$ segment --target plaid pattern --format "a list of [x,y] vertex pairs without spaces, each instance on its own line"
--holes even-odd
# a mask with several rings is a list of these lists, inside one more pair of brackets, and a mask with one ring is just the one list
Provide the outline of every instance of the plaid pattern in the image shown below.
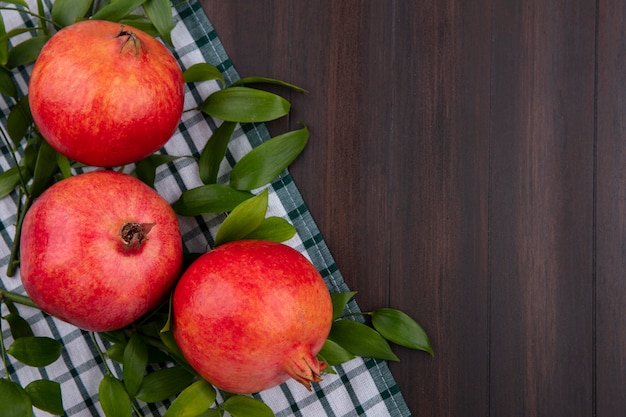
[[[381,361],[357,358],[336,369],[337,375],[328,375],[309,393],[297,383],[292,381],[256,395],[273,409],[277,417],[296,416],[324,416],[341,417],[362,416],[381,417],[386,416],[407,417],[410,413],[385,363]],[[103,375],[103,366],[88,333],[29,308],[20,307],[20,312],[32,327],[36,335],[52,337],[63,342],[64,347],[61,359],[49,366],[40,369],[24,366],[12,360],[8,368],[12,379],[19,381],[24,386],[32,380],[46,378],[61,383],[65,409],[68,416],[92,416],[103,415],[97,397],[98,385]],[[347,291],[347,287],[289,173],[285,172],[270,188],[268,214],[283,217],[293,223],[298,232],[287,244],[301,251],[318,267],[332,292]],[[172,34],[175,55],[184,69],[197,62],[209,62],[222,71],[228,83],[236,80],[238,76],[198,1],[178,2],[175,17],[177,24]],[[179,129],[161,152],[173,155],[198,155],[215,128],[215,122],[196,111],[184,112]],[[181,158],[157,171],[155,188],[169,203],[175,201],[183,190],[200,185],[195,162],[192,158]],[[205,251],[223,218],[217,214],[198,218],[181,217],[180,221],[186,249],[191,252]],[[253,147],[270,138],[264,124],[250,124],[237,127],[220,173],[224,180],[232,164]],[[13,194],[0,201],[0,266],[5,267],[8,261],[10,245],[13,239],[17,196]],[[186,87],[185,109],[194,108],[213,91],[219,88],[217,82],[206,82]],[[34,24],[27,14],[2,10],[8,31],[15,27]],[[2,274],[1,285],[6,289],[20,293],[24,292],[19,277],[9,278]],[[140,409],[145,416],[160,416],[168,404],[141,404]],[[0,169],[4,171],[11,166],[9,150],[1,145]],[[25,92],[30,67],[16,72],[16,80]],[[0,120],[4,125],[9,104],[0,98],[1,113]],[[2,333],[8,346],[12,340],[5,324]],[[353,300],[348,306],[353,312],[359,309]],[[27,38],[30,34],[22,34],[15,43]],[[51,0],[45,0],[46,7],[51,8]],[[36,415],[44,415],[35,409]],[[5,376],[2,368],[0,377]]]

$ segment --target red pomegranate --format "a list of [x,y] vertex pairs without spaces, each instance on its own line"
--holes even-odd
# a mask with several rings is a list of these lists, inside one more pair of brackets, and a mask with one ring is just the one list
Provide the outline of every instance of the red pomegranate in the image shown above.
[[316,358],[328,335],[332,324],[332,304],[329,292],[318,270],[298,251],[284,244],[258,240],[242,240],[221,245],[200,257],[186,270],[175,289],[173,299],[173,334],[184,356],[196,371],[215,386],[229,392],[241,394],[255,393],[281,384],[292,377],[310,390],[310,383],[321,381],[320,374],[327,365]]
[[183,74],[174,56],[161,42],[141,30],[103,20],[82,20],[56,32],[43,48],[34,65],[29,83],[28,99],[34,122],[44,137],[54,149],[66,156],[86,165],[108,167],[129,164],[148,156],[162,147],[174,133],[180,121],[184,103],[184,83]]
[[25,290],[34,302],[46,312],[85,330],[102,331],[117,329],[128,325],[164,302],[179,275],[182,263],[182,241],[177,217],[167,202],[154,190],[136,178],[126,174],[103,170],[69,177],[51,186],[37,199],[27,213],[22,228],[20,273]]

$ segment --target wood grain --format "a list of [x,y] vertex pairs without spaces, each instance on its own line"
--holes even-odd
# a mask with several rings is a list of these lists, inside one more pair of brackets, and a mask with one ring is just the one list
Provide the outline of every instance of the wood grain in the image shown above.
[[494,8],[493,80],[491,126],[490,247],[491,321],[490,378],[491,414],[504,415],[513,410],[524,416],[589,416],[593,410],[593,279],[594,83],[594,4],[588,2],[568,3],[533,1],[529,2],[510,2]]
[[626,51],[626,40],[624,33],[626,10],[621,2],[601,1],[599,5],[598,49],[597,118],[597,169],[596,192],[597,219],[596,232],[597,257],[596,280],[596,338],[597,360],[596,372],[597,416],[613,416],[626,414],[626,392],[623,388],[626,384],[626,365],[624,348],[626,344],[626,255],[626,143],[624,139],[626,128],[626,74],[624,70],[624,55]]
[[433,0],[428,2],[398,2],[395,12],[395,58],[389,75],[393,88],[392,121],[390,148],[392,160],[391,169],[390,229],[390,305],[401,309],[422,322],[432,339],[436,352],[435,359],[401,350],[401,364],[392,364],[392,369],[413,412],[425,416],[479,416],[488,414],[488,376],[489,322],[487,209],[489,114],[475,111],[489,108],[490,38],[489,27],[490,18],[488,2],[462,2]]
[[626,415],[626,313],[625,185],[626,171],[624,68],[626,5],[608,0],[589,1],[541,0],[476,1],[444,0],[368,2],[355,0],[294,2],[277,0],[215,2],[200,0],[240,75],[263,75],[287,80],[308,89],[308,94],[287,93],[294,106],[290,117],[268,125],[276,134],[305,121],[311,130],[310,144],[290,170],[348,285],[359,292],[357,299],[363,310],[386,306],[402,309],[420,322],[431,336],[436,357],[397,348],[401,363],[389,365],[414,416],[586,416],[609,417]]

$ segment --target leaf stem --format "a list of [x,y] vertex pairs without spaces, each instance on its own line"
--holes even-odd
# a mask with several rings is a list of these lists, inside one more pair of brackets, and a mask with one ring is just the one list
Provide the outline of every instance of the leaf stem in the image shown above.
[[6,275],[10,277],[14,276],[16,271],[19,264],[19,249],[21,237],[22,227],[26,214],[30,207],[32,202],[32,199],[30,195],[27,195],[25,200],[20,209],[18,216],[18,220],[16,226],[15,234],[11,248],[10,255],[7,267]]
[[[16,226],[15,234],[11,248],[6,274],[9,277],[14,276],[19,262],[19,246],[22,224],[27,211],[30,207],[32,200],[32,196],[27,190],[27,183],[16,156],[16,151],[8,137],[4,129],[0,129],[0,134],[9,150],[19,176],[21,186],[19,187],[17,211],[18,220]],[[26,196],[25,201],[22,201],[25,194]]]
[[131,400],[131,405],[134,411],[137,415],[139,417],[143,417],[140,410],[135,403],[134,398],[132,402]]
[[40,309],[29,297],[2,289],[0,289],[0,300],[5,300],[33,308]]
[[2,358],[2,360],[4,368],[6,374],[5,378],[9,381],[9,373],[7,359],[7,355],[4,340],[2,329],[2,321],[0,318],[0,355]]
[[38,16],[40,23],[44,28],[41,32],[45,35],[48,35],[49,33],[48,29],[45,26],[46,21],[50,22],[54,24],[55,23],[51,20],[45,17],[45,11],[44,7],[43,2],[42,0],[37,0]]
[[96,333],[92,332],[90,332],[91,339],[101,359],[103,365],[105,369],[107,375],[114,376],[110,368],[107,363],[107,360],[96,338]]
[[27,189],[27,182],[24,176],[16,156],[16,150],[14,146],[13,147],[11,141],[8,137],[4,129],[0,129],[0,133],[6,146],[10,150],[10,154],[14,164],[17,170],[20,180],[21,187],[25,190]]
[[[52,20],[53,19],[48,18],[45,16],[38,13],[33,12],[28,9],[13,7],[2,6],[1,5],[0,10],[4,10],[21,12],[37,18],[41,20],[49,23],[53,25],[55,28],[59,29],[62,27],[57,23]],[[38,28],[32,28],[34,29],[32,30],[36,29]]]

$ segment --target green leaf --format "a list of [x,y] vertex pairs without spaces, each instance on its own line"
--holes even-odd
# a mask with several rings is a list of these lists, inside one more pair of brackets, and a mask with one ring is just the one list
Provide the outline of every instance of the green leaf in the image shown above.
[[42,27],[17,27],[5,33],[0,36],[0,42],[4,42],[10,39],[11,38],[21,34],[46,29]]
[[[159,336],[163,333],[169,332],[171,331],[172,321],[172,305],[173,291],[171,291],[167,306],[168,308],[167,314],[167,318],[165,322],[161,328],[159,330]],[[184,265],[184,260],[183,263]]]
[[132,407],[131,400],[122,383],[122,382],[110,375],[105,375],[100,383],[98,392],[101,405],[106,417],[132,417]]
[[125,348],[123,358],[123,379],[127,392],[132,396],[136,395],[142,383],[148,361],[148,355],[146,346],[142,337],[138,333],[134,333],[131,337]]
[[175,367],[165,368],[147,374],[139,391],[135,397],[140,400],[148,403],[161,402],[179,393],[190,384],[194,377],[193,375],[183,368],[177,366]]
[[35,167],[39,150],[39,144],[42,140],[39,138],[30,138],[27,142],[24,150],[24,154],[22,158],[19,163],[20,167],[23,168],[22,174],[25,176],[31,177]]
[[0,93],[13,98],[17,100],[18,93],[17,88],[14,82],[10,72],[6,69],[0,66]]
[[128,342],[128,338],[125,333],[124,329],[121,329],[117,330],[102,332],[97,333],[105,339],[113,343],[119,343],[124,344]]
[[216,396],[216,392],[212,385],[204,380],[199,380],[189,386],[178,395],[166,412],[163,417],[194,417],[206,411],[215,402]]
[[153,154],[137,162],[135,168],[135,173],[138,179],[139,179],[151,187],[154,187],[154,184],[156,176],[156,170],[160,165],[171,162],[179,158],[178,156],[167,155],[163,154]]
[[340,365],[341,364],[349,361],[355,358],[355,356],[335,342],[327,339],[318,355],[330,366]]
[[229,87],[215,92],[208,96],[201,106],[201,110],[209,115],[226,121],[241,122],[264,122],[277,119],[289,113],[290,107],[290,103],[282,97],[272,93],[247,87]]
[[159,363],[171,362],[172,358],[169,354],[156,347],[148,345],[147,347],[148,353],[148,363],[152,364]]
[[106,20],[116,22],[127,16],[143,4],[147,0],[116,0],[106,5],[97,11],[91,18],[95,20]]
[[258,195],[247,200],[236,206],[219,227],[215,237],[215,246],[225,243],[241,239],[252,232],[260,226],[264,219],[267,210],[268,202],[268,191],[266,189]]
[[91,7],[93,0],[55,0],[52,7],[51,13],[51,17],[53,21],[62,27],[69,26],[85,16]]
[[176,354],[180,354],[182,357],[182,353],[179,348],[173,336],[171,329],[171,322],[168,318],[168,320],[164,326],[161,330],[159,335],[162,341],[168,349]]
[[184,81],[187,83],[203,82],[204,81],[217,80],[221,81],[222,85],[226,83],[221,72],[214,66],[208,63],[197,63],[192,65],[184,71]]
[[287,87],[295,90],[296,91],[304,93],[306,90],[293,84],[288,83],[277,79],[255,76],[247,77],[237,80],[230,85],[232,86],[242,86],[248,84],[272,84]]
[[167,44],[172,45],[171,32],[174,26],[172,12],[172,5],[170,0],[147,0],[143,5],[146,14],[160,35]]
[[187,216],[193,216],[211,213],[229,212],[242,202],[254,196],[250,192],[236,190],[229,185],[219,184],[208,184],[191,189],[183,192],[180,197],[172,206],[177,214]]
[[15,4],[17,6],[22,6],[28,9],[30,7],[26,1],[27,0],[2,0],[3,3]]
[[12,301],[5,298],[4,297],[3,302],[6,306],[10,314],[18,314],[19,316],[19,311],[15,305],[16,304]]
[[348,302],[357,294],[356,290],[351,292],[335,293],[331,294],[331,298],[333,307],[333,321],[337,319],[343,312]]
[[8,323],[10,328],[11,334],[14,339],[18,339],[22,337],[30,337],[35,336],[30,326],[26,320],[18,314],[14,313],[8,313],[4,318]]
[[28,384],[24,389],[30,398],[33,405],[42,410],[54,415],[64,415],[65,413],[63,406],[62,393],[60,384],[58,382],[47,380],[35,380]]
[[109,347],[106,352],[106,355],[111,359],[119,363],[123,363],[124,353],[126,347],[126,343],[115,343]]
[[24,96],[12,107],[7,118],[7,131],[14,144],[19,144],[30,128],[33,122],[28,101],[28,97]]
[[6,378],[0,378],[0,399],[2,399],[2,417],[29,417],[33,416],[32,404],[30,398],[22,387],[16,383]]
[[0,66],[4,67],[6,64],[8,59],[9,43],[9,39],[4,37],[6,34],[6,29],[4,21],[4,16],[0,14],[0,35],[2,35],[2,39],[0,42]]
[[309,133],[307,127],[299,130],[289,132],[268,140],[250,151],[246,154],[235,164],[230,175],[230,184],[235,188],[241,190],[251,190],[267,184],[273,180],[293,162],[305,147],[309,137]]
[[199,174],[200,178],[204,184],[212,184],[216,183],[221,163],[225,156],[228,144],[236,126],[236,122],[223,122],[215,131],[209,139],[200,156],[198,163]]
[[265,240],[277,242],[283,242],[293,237],[296,233],[295,227],[286,220],[280,217],[270,216],[272,217],[265,218],[257,228],[243,237],[245,239],[250,239]]
[[59,171],[59,166],[57,163],[57,152],[49,145],[47,141],[41,140],[33,175],[33,181],[30,188],[30,191],[33,198],[37,197],[46,190],[52,181],[54,176]]
[[372,325],[383,337],[392,342],[402,346],[427,352],[434,357],[434,352],[426,333],[420,325],[405,313],[399,310],[388,308],[383,308],[374,311],[372,314]]
[[16,339],[7,350],[9,354],[24,364],[35,367],[44,367],[56,361],[61,355],[62,344],[54,339],[46,337],[40,337],[30,336]]
[[56,156],[57,164],[57,165],[64,178],[68,178],[72,176],[70,160],[65,156],[59,153],[58,152]]
[[3,3],[7,3],[25,7],[26,8],[28,9],[29,7],[28,3],[24,0],[3,0]]
[[239,395],[235,395],[228,398],[223,404],[222,408],[232,415],[232,417],[274,417],[275,415],[271,409],[262,401],[247,396]]
[[222,411],[218,409],[213,408],[208,410],[207,410],[195,417],[223,417],[223,415],[224,415]]
[[4,172],[0,176],[0,198],[3,198],[14,190],[20,182],[20,175],[19,171],[17,167],[13,167]]
[[162,330],[159,334],[160,339],[167,348],[169,355],[175,358],[176,362],[181,366],[186,369],[188,373],[192,374],[196,374],[195,370],[190,366],[184,357],[177,344],[175,340],[172,332],[168,330]]
[[45,44],[50,38],[50,35],[38,35],[22,42],[9,50],[6,67],[10,69],[20,66],[32,63],[36,60],[41,50]]
[[362,323],[351,320],[334,321],[328,338],[355,355],[363,357],[372,358],[395,361],[399,361],[399,358],[394,354],[386,340],[375,330]]

